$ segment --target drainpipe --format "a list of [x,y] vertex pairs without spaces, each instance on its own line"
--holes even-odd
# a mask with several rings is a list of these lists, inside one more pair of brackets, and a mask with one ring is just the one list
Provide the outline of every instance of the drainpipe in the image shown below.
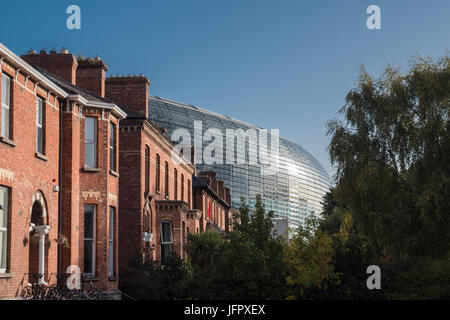
[[[65,106],[65,104],[60,104],[59,117],[59,159],[58,182],[59,186],[58,199],[58,238],[60,238],[62,229],[62,224],[61,220],[62,216],[61,212],[62,208],[62,198],[61,194],[62,190],[62,167],[63,169],[62,162],[62,153],[63,143],[62,145],[63,137],[62,139],[63,131],[63,109]],[[57,251],[58,256],[57,261],[57,273],[60,277],[62,275],[61,268],[61,246],[62,245],[58,244]],[[68,101],[65,102],[68,103]]]

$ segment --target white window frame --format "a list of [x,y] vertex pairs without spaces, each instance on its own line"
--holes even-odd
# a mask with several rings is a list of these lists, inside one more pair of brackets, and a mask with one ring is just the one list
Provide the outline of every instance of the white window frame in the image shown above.
[[[44,142],[45,140],[44,125],[45,103],[43,99],[39,97],[36,97],[36,152],[41,154],[45,154],[45,146]],[[42,140],[41,143],[42,150],[39,150],[39,131],[41,131],[41,136]],[[39,114],[39,110],[40,110],[42,114]],[[39,105],[41,105],[41,108],[39,108]]]
[[[84,136],[85,142],[84,140],[85,150],[85,167],[88,168],[96,168],[98,167],[97,150],[97,139],[98,123],[97,125],[98,120],[97,117],[85,117],[85,132]],[[93,155],[94,159],[94,165],[92,166],[88,165],[86,159],[87,155],[86,150],[86,144],[90,144],[94,145],[94,150]],[[93,127],[94,136],[93,140],[87,140],[86,135],[87,130],[86,129],[86,124],[88,123],[87,119],[91,119],[93,120],[94,128]]]
[[3,208],[4,213],[6,217],[6,227],[0,227],[0,234],[4,233],[6,234],[5,241],[3,244],[3,248],[0,248],[0,255],[3,254],[4,256],[5,261],[4,262],[5,264],[3,268],[0,265],[0,273],[6,273],[8,262],[8,234],[9,212],[9,189],[5,187],[1,186],[0,185],[0,190],[5,193],[4,194],[4,200],[5,208]]
[[109,272],[109,276],[112,277],[115,275],[115,239],[116,217],[116,207],[110,206],[109,209],[109,227],[108,248],[108,260]]
[[116,138],[116,126],[114,123],[110,122],[110,147],[109,145],[110,153],[110,169],[114,171],[117,171],[117,167],[116,150],[116,143],[117,145]]
[[[11,83],[12,79],[8,76],[6,74],[2,73],[2,78],[1,82],[2,88],[1,94],[2,92],[1,111],[0,136],[10,139],[11,139],[11,87]],[[4,103],[3,90],[3,79],[7,79],[9,82],[9,100],[6,105],[6,103]],[[8,124],[8,133],[5,132],[6,128],[5,129],[4,122],[5,124],[7,120]],[[6,114],[5,110],[8,110],[8,119],[5,119],[5,114]]]
[[[95,276],[96,264],[96,216],[97,206],[92,204],[85,204],[84,207],[84,226],[85,224],[85,219],[86,207],[91,207],[93,208],[93,212],[92,219],[93,219],[92,223],[93,233],[92,231],[93,237],[94,238],[88,238],[84,237],[84,231],[83,229],[83,236],[84,238],[83,241],[84,248],[86,244],[86,240],[91,241],[92,241],[92,272],[88,273],[89,272],[84,272],[84,276],[85,275],[93,277]],[[83,260],[84,258],[84,253],[83,255]],[[84,260],[83,262],[83,267],[84,265]]]
[[[161,221],[161,244],[173,244],[173,228],[172,221],[164,220],[166,221]],[[164,240],[163,231],[163,224],[169,224],[170,226],[170,239],[172,239],[168,242],[165,242]]]

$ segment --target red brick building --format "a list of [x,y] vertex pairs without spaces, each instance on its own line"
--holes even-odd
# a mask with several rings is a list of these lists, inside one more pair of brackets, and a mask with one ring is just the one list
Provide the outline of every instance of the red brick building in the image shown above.
[[121,266],[126,266],[134,259],[140,256],[160,261],[162,256],[167,256],[171,250],[184,257],[184,245],[187,233],[199,229],[200,217],[196,211],[192,211],[192,178],[195,173],[195,168],[191,161],[175,154],[175,162],[172,157],[173,144],[166,138],[164,129],[155,127],[148,118],[148,93],[149,83],[148,79],[142,76],[132,76],[130,77],[110,77],[106,79],[106,96],[110,99],[116,101],[128,114],[127,118],[120,122],[120,200],[120,232],[121,236],[119,257]]
[[233,230],[233,215],[235,212],[231,205],[231,200],[230,189],[224,186],[224,182],[216,179],[216,172],[212,171],[200,171],[198,177],[194,177],[194,208],[201,212],[200,232],[209,229],[213,229],[223,233],[226,233]]
[[112,293],[118,289],[118,170],[118,121],[127,115],[111,101],[104,99],[104,74],[107,68],[99,59],[78,61],[73,55],[66,52],[36,53],[32,52],[19,58],[1,44],[2,74],[2,128],[0,168],[1,212],[3,220],[1,227],[2,232],[0,282],[0,297],[19,297],[22,289],[28,282],[44,284],[56,282],[57,275],[65,274],[69,266],[75,266],[91,281],[95,281],[101,289]]
[[120,269],[138,256],[162,261],[173,251],[184,258],[187,234],[201,232],[210,227],[221,233],[231,230],[231,207],[230,190],[217,180],[214,172],[202,172],[197,179],[192,152],[190,158],[174,153],[174,144],[167,138],[165,129],[153,125],[148,114],[149,81],[145,76],[105,77],[107,66],[98,58],[90,59],[76,58],[66,50],[36,53],[32,50],[20,58],[0,43],[1,94],[0,129],[0,298],[18,298],[28,283],[55,284],[58,277],[77,270],[83,275],[83,281],[94,282],[97,287],[112,295],[118,294],[118,278]]
[[59,253],[60,261],[59,273],[64,273],[70,265],[79,266],[85,280],[98,282],[99,287],[112,293],[118,289],[118,195],[119,187],[118,134],[119,120],[127,115],[113,102],[105,99],[105,73],[108,67],[99,59],[76,59],[73,55],[63,51],[58,54],[54,52],[47,54],[43,51],[39,54],[30,53],[21,57],[63,90],[69,94],[61,109],[62,129],[60,134],[61,142],[61,178],[60,237],[67,239],[67,246],[62,246]]
[[[59,173],[60,159],[60,109],[68,94],[42,75],[0,43],[1,92],[0,127],[0,297],[13,297],[20,294],[21,286],[29,281],[49,282],[50,274],[57,274],[57,255],[58,245],[54,240],[58,238],[59,215],[58,213],[60,177]],[[40,278],[35,277],[41,273],[45,275]]]

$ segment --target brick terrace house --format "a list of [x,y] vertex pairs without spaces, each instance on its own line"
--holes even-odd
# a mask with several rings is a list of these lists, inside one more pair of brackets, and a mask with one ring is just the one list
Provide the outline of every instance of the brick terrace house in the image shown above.
[[65,274],[69,266],[75,266],[105,291],[113,294],[118,288],[118,222],[118,121],[127,115],[111,101],[104,99],[104,75],[107,68],[101,60],[79,60],[65,51],[38,54],[30,52],[20,58],[1,44],[2,78],[2,123],[0,151],[1,240],[0,297],[19,297],[23,286],[29,283],[55,283],[57,275]]
[[231,204],[230,188],[224,187],[224,182],[216,179],[216,172],[212,171],[200,171],[198,177],[194,177],[194,208],[200,211],[201,215],[200,231],[211,229],[223,234],[230,232],[233,228],[233,217],[236,213]]
[[77,269],[84,275],[83,280],[96,282],[96,286],[114,296],[118,293],[118,279],[120,268],[138,256],[163,261],[172,251],[184,258],[186,237],[189,232],[198,233],[210,228],[222,233],[231,230],[231,207],[230,190],[217,180],[214,172],[203,172],[197,179],[192,151],[190,158],[180,155],[172,155],[174,144],[167,138],[165,129],[154,127],[148,114],[149,80],[145,76],[105,77],[107,66],[100,58],[90,59],[76,58],[64,49],[59,52],[31,51],[20,58],[0,43],[1,94],[0,129],[0,298],[17,298],[28,283],[51,284],[56,283],[57,277]]
[[166,132],[163,128],[158,128],[153,125],[148,117],[149,80],[142,76],[118,76],[106,78],[106,96],[121,105],[127,113],[127,118],[120,121],[120,190],[119,194],[120,212],[120,233],[121,237],[119,255],[120,265],[125,267],[135,258],[151,259],[161,261],[172,251],[184,258],[184,245],[188,231],[199,230],[200,217],[198,211],[192,209],[192,178],[195,174],[195,167],[191,159],[175,154],[175,162],[172,158],[173,143],[165,136]]
[[[59,195],[58,190],[61,180],[59,172],[60,162],[60,110],[69,95],[0,43],[1,92],[0,125],[0,297],[13,297],[20,294],[21,285],[30,281],[43,283],[48,280],[50,274],[56,274],[58,266],[57,255],[58,246],[54,240],[58,238],[59,218]],[[36,278],[37,274],[43,274],[43,277]]]

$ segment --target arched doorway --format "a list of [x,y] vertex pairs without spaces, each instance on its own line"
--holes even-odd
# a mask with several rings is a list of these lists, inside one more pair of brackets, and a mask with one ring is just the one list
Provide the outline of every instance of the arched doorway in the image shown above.
[[48,251],[49,247],[48,234],[50,227],[48,226],[46,204],[42,193],[38,191],[33,198],[33,202],[31,212],[30,234],[29,256],[28,278],[30,283],[46,284],[45,280],[48,278]]

